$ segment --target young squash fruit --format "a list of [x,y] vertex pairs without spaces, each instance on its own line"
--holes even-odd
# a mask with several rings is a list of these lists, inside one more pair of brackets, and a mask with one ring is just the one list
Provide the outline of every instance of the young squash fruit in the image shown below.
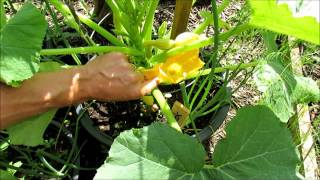
[[[203,67],[205,63],[199,58],[199,49],[194,49],[189,51],[178,54],[167,59],[162,63],[156,65],[150,69],[146,69],[142,70],[146,80],[150,80],[158,77],[160,83],[171,84],[176,84],[185,79],[188,75],[193,73],[197,71]],[[186,32],[177,36],[174,42],[174,47],[182,46],[186,44],[191,43],[200,39],[199,35],[190,32]]]

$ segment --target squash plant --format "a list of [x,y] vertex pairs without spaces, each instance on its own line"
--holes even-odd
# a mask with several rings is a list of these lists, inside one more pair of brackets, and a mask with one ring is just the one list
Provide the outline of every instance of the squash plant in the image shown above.
[[[274,36],[269,32],[263,37],[269,51],[265,59],[249,63],[230,66],[217,67],[218,59],[218,47],[232,37],[253,28],[263,29],[295,37],[319,45],[319,23],[312,17],[295,18],[286,4],[277,4],[275,0],[262,1],[248,0],[251,12],[249,21],[241,22],[236,26],[223,33],[219,33],[221,21],[219,15],[231,0],[224,0],[218,8],[216,2],[212,0],[212,14],[207,13],[204,20],[193,32],[180,34],[175,40],[169,40],[170,34],[164,22],[157,32],[153,31],[154,14],[159,2],[158,0],[105,0],[113,13],[114,23],[113,33],[103,28],[90,19],[69,9],[67,5],[58,0],[48,0],[63,16],[66,24],[77,31],[86,41],[90,46],[58,49],[40,49],[47,26],[44,17],[36,7],[30,3],[26,3],[12,18],[7,20],[3,7],[4,0],[1,0],[1,44],[0,81],[17,88],[22,81],[31,77],[40,70],[55,69],[57,64],[40,62],[41,57],[56,55],[98,53],[96,54],[118,51],[128,54],[132,63],[148,78],[159,77],[164,84],[180,83],[184,104],[190,111],[187,124],[191,124],[195,128],[195,120],[217,109],[224,104],[229,102],[231,96],[226,90],[228,83],[236,73],[226,78],[221,88],[213,98],[207,99],[210,90],[213,85],[215,73],[245,69],[258,65],[258,70],[255,76],[260,89],[265,93],[258,105],[241,108],[226,129],[227,137],[219,142],[213,154],[212,162],[204,162],[205,152],[200,142],[193,138],[183,133],[161,91],[157,88],[152,92],[167,120],[167,125],[158,123],[139,129],[131,129],[120,134],[114,141],[104,165],[98,169],[95,179],[251,179],[299,179],[303,177],[296,171],[300,159],[292,140],[290,132],[284,125],[293,114],[293,106],[297,103],[304,102],[319,101],[320,92],[316,83],[310,79],[296,76],[290,71],[286,57],[274,47]],[[42,135],[56,111],[53,110],[30,119],[7,129],[11,144],[20,144],[30,146],[36,146],[43,143]],[[82,23],[94,30],[110,42],[111,46],[99,46],[81,30]],[[211,59],[205,63],[198,57],[199,48],[214,44]],[[214,25],[214,37],[205,37],[199,36],[209,25]],[[193,86],[188,90],[182,81],[194,78],[198,87]],[[160,36],[156,39],[152,38],[154,33]],[[204,91],[203,96],[199,95],[200,91]],[[200,76],[204,76],[204,80],[200,81]]]

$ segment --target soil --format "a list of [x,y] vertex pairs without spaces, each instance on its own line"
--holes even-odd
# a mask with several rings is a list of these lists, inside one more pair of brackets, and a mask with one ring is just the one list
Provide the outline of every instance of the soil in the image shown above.
[[[152,105],[146,105],[143,101],[139,100],[134,101],[120,102],[102,102],[94,101],[87,109],[89,113],[90,117],[94,123],[96,127],[111,137],[116,138],[122,131],[127,130],[134,128],[141,128],[145,126],[149,125],[154,122],[166,122],[166,118],[162,115],[157,104],[155,103]],[[183,102],[180,91],[177,85],[171,85],[169,86],[159,86],[159,88],[164,94],[170,107],[177,101]],[[205,127],[209,119],[210,119],[213,113],[202,117],[197,120],[196,127],[201,129]],[[211,92],[207,98],[212,98],[219,87],[219,83],[217,83],[215,87],[213,87]],[[191,135],[193,135],[194,131],[187,127],[185,131]],[[88,103],[85,103],[85,107],[89,105]]]

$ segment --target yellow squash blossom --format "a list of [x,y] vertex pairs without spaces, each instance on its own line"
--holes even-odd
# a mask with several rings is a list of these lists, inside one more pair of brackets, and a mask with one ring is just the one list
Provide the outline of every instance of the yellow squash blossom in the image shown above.
[[[188,74],[194,73],[203,67],[204,63],[199,57],[199,49],[194,49],[189,51],[181,53],[166,59],[164,63],[157,64],[153,68],[144,70],[143,71],[144,76],[148,80],[158,77],[160,83],[165,83],[174,84],[178,83],[186,78]],[[196,34],[187,32],[181,34],[176,38],[174,43],[174,47],[177,47],[199,40],[200,36]]]

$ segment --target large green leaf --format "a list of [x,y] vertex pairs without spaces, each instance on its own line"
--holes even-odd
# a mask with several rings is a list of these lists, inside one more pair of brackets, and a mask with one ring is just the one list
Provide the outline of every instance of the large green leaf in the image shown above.
[[222,139],[217,145],[213,155],[213,163],[215,167],[214,174],[215,178],[220,180],[231,179],[278,179],[280,180],[299,179],[299,175],[296,171],[296,167],[299,160],[295,146],[292,141],[291,135],[289,131],[279,120],[270,109],[265,106],[242,107],[238,112],[236,116],[228,125],[226,129],[227,136],[226,139]]
[[115,140],[109,153],[109,158],[106,160],[105,164],[98,169],[95,179],[169,179],[190,178],[198,173],[204,165],[204,160],[205,152],[201,144],[200,144],[194,139],[177,131],[166,125],[157,123],[150,126],[139,129],[134,129],[121,133]]
[[267,106],[276,114],[280,121],[286,123],[289,119],[289,118],[293,116],[295,112],[294,110],[294,106],[292,102],[291,98],[283,82],[279,81],[275,81],[267,90],[263,95],[263,97],[260,102],[259,104]]
[[320,31],[319,24],[314,17],[308,16],[296,18],[292,16],[292,13],[289,8],[287,4],[277,4],[275,0],[249,0],[252,9],[252,13],[250,21],[250,25],[257,27],[292,36],[311,42],[311,43],[320,44]]
[[319,102],[320,100],[320,90],[316,82],[310,78],[296,76],[295,78],[296,82],[297,82],[294,90],[292,94],[292,101],[295,103],[300,103]]
[[16,178],[11,174],[10,173],[10,172],[0,169],[0,180],[14,180],[18,179]]
[[5,83],[14,87],[18,86],[20,82],[33,76],[33,74],[37,72],[39,68],[38,64],[40,59],[35,54],[40,51],[43,39],[46,31],[47,25],[46,21],[44,17],[38,9],[30,3],[26,3],[4,26],[1,30],[0,41],[1,54],[0,65],[0,80]]
[[44,143],[43,136],[45,130],[54,116],[56,112],[56,110],[51,110],[47,112],[27,119],[18,124],[12,126],[7,129],[9,135],[10,143],[16,145],[35,146],[40,145]]
[[39,64],[40,68],[39,67],[39,72],[52,72],[57,71],[63,69],[62,65],[63,67],[63,65],[57,62],[51,60],[51,61],[42,62]]
[[301,103],[318,102],[320,99],[320,91],[317,83],[310,78],[295,76],[290,69],[290,65],[286,65],[282,62],[284,61],[279,53],[272,53],[267,56],[266,61],[262,61],[254,75],[255,81],[259,90],[264,93],[260,103],[269,107],[278,117],[282,122],[287,122],[292,115],[294,115],[294,105]]

